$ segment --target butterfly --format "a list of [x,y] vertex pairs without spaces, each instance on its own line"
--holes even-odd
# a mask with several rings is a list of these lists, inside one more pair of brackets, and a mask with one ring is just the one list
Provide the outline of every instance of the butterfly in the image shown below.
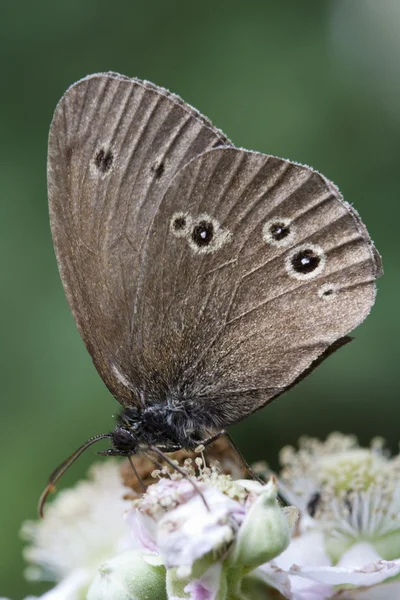
[[107,436],[113,446],[105,453],[128,456],[148,447],[165,452],[194,447],[217,437],[219,433],[267,404],[301,379],[335,349],[349,339],[346,335],[366,318],[375,300],[375,280],[382,272],[381,260],[358,213],[342,198],[336,186],[315,170],[295,162],[238,148],[205,117],[174,94],[151,83],[113,73],[90,74],[70,87],[56,108],[49,135],[48,184],[51,227],[61,279],[80,334],[104,383],[122,406],[114,431],[89,440],[52,475],[49,487],[88,445]]

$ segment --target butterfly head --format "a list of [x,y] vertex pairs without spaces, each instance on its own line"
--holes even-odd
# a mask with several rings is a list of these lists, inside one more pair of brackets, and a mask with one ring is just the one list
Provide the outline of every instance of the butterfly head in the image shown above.
[[139,441],[135,436],[133,431],[124,427],[117,426],[111,434],[112,445],[113,447],[103,453],[109,455],[125,456],[129,456],[134,454],[138,451]]

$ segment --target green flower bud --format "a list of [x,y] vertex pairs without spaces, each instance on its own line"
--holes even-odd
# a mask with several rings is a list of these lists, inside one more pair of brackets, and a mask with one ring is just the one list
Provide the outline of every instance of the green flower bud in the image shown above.
[[146,562],[144,555],[138,550],[131,550],[112,558],[101,566],[88,592],[87,600],[167,600],[166,585],[166,574],[163,566],[154,566]]
[[297,517],[297,511],[285,513],[279,505],[277,499],[278,488],[276,479],[272,477],[250,509],[240,528],[233,553],[229,561],[230,566],[239,566],[246,569],[253,569],[262,564],[269,561],[286,549],[290,541],[291,526]]

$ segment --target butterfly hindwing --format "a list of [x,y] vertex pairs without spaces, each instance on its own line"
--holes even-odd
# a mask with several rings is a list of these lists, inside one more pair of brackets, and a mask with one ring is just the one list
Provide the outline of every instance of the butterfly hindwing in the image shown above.
[[137,327],[134,344],[145,352],[147,373],[157,372],[169,392],[202,403],[205,413],[212,414],[216,425],[226,426],[258,408],[288,387],[319,357],[367,316],[375,298],[375,280],[381,271],[380,259],[358,215],[343,199],[334,185],[312,169],[285,160],[235,148],[219,148],[200,155],[178,172],[166,192],[151,227],[146,257],[142,293],[137,306]]

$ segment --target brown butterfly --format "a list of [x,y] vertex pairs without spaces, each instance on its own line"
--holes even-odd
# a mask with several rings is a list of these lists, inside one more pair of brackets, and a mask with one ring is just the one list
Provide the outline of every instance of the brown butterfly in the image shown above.
[[103,381],[123,407],[113,432],[90,439],[53,473],[44,497],[68,466],[93,442],[108,436],[113,447],[104,453],[129,456],[143,449],[167,452],[196,446],[216,438],[225,428],[259,409],[293,385],[338,346],[348,340],[347,334],[366,318],[375,300],[375,280],[382,272],[380,257],[356,211],[344,201],[334,184],[309,167],[274,157],[237,148],[210,121],[175,95],[153,84],[112,73],[90,75],[69,88],[56,108],[49,135],[48,184],[52,234],[63,285],[79,331]]

